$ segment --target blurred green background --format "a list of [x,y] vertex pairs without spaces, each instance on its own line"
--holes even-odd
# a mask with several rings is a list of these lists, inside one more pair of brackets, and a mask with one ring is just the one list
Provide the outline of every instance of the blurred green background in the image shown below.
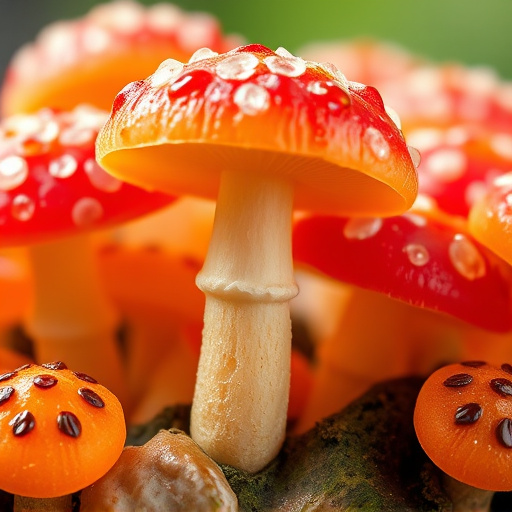
[[[226,32],[237,32],[245,36],[248,41],[262,43],[273,48],[283,46],[292,51],[305,43],[317,40],[343,39],[365,35],[399,43],[416,53],[438,60],[456,60],[467,64],[492,66],[504,78],[512,79],[512,0],[314,0],[174,0],[177,4],[188,10],[204,10],[215,14],[220,20]],[[34,37],[40,28],[54,19],[79,17],[99,1],[93,0],[0,0],[0,72],[4,72],[8,60],[16,48]],[[157,2],[146,0],[147,5]]]

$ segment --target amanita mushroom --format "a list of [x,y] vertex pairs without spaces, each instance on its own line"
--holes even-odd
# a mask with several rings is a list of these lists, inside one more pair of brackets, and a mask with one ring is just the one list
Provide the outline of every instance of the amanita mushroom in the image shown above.
[[455,512],[471,511],[487,512],[494,492],[512,490],[512,473],[510,469],[512,462],[512,365],[505,363],[498,367],[479,361],[468,361],[462,363],[445,366],[435,372],[427,379],[419,393],[414,414],[414,425],[419,442],[428,456],[445,474],[445,488],[452,499]]
[[[471,237],[463,219],[441,213],[426,196],[419,196],[411,210],[400,216],[385,218],[348,218],[314,215],[297,220],[293,235],[293,252],[296,265],[352,286],[350,298],[345,301],[336,332],[321,343],[316,378],[307,412],[302,419],[302,428],[308,428],[317,420],[337,410],[378,380],[407,374],[428,372],[441,362],[497,349],[493,344],[498,342],[501,350],[510,350],[510,337],[504,334],[512,329],[512,297],[509,265]],[[477,331],[480,347],[473,343],[469,331]]]
[[117,398],[108,390],[87,374],[71,371],[60,361],[40,365],[26,365],[0,376],[0,435],[3,443],[0,452],[0,488],[15,495],[15,510],[37,510],[43,505],[37,501],[65,497],[51,502],[51,510],[70,510],[71,494],[89,485],[104,475],[115,464],[123,449],[126,433],[123,411]]
[[108,110],[116,93],[128,82],[147,76],[166,58],[187,59],[197,48],[208,46],[218,51],[226,51],[239,44],[240,38],[222,35],[219,22],[212,15],[202,12],[187,12],[172,4],[160,2],[147,7],[133,0],[116,0],[97,5],[84,16],[75,20],[57,21],[44,28],[34,42],[25,45],[16,52],[7,69],[0,100],[3,115],[34,112],[46,107],[69,110],[80,104],[85,103]]
[[149,79],[130,84],[116,96],[111,116],[97,139],[97,161],[110,173],[134,183],[165,191],[217,198],[216,216],[208,255],[196,282],[206,295],[203,340],[191,420],[191,435],[213,459],[254,473],[275,457],[284,439],[289,386],[291,331],[288,301],[298,293],[293,278],[290,241],[292,206],[344,213],[389,214],[405,211],[416,197],[416,171],[400,131],[387,114],[377,90],[349,82],[334,66],[303,61],[280,48],[275,52],[261,45],[250,45],[219,55],[207,49],[198,50],[186,64],[167,59]]
[[96,135],[108,114],[91,107],[78,107],[70,112],[41,111],[37,114],[12,116],[4,119],[0,127],[0,246],[29,246],[34,284],[34,301],[25,323],[26,331],[34,340],[37,362],[67,357],[69,364],[102,380],[124,401],[125,387],[115,334],[116,314],[98,276],[94,248],[89,237],[90,231],[112,226],[169,204],[174,199],[161,193],[151,193],[121,182],[105,173],[96,163],[94,157]]

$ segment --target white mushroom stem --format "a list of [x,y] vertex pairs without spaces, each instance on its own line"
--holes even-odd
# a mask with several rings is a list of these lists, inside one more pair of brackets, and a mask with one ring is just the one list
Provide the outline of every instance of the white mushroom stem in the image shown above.
[[229,464],[249,472],[259,471],[278,454],[285,436],[290,374],[291,328],[289,302],[298,292],[294,281],[291,248],[291,230],[293,185],[285,180],[268,176],[226,171],[222,175],[213,231],[208,254],[203,268],[197,278],[197,284],[206,296],[203,339],[191,416],[191,436],[216,462]]
[[122,361],[115,334],[117,323],[117,316],[104,290],[99,277],[95,251],[87,235],[79,235],[33,246],[29,248],[34,285],[34,302],[25,322],[26,332],[33,339],[36,361],[42,363],[61,360],[69,367],[88,374],[110,389],[126,405],[126,384],[122,371]]

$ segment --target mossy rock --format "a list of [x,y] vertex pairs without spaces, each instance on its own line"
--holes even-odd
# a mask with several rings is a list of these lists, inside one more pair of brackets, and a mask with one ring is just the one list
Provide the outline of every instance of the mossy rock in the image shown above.
[[240,511],[325,511],[338,510],[391,511],[446,511],[451,509],[451,505],[439,486],[437,473],[419,446],[414,433],[412,418],[416,397],[422,383],[421,379],[409,378],[379,384],[339,413],[324,420],[304,435],[289,438],[278,457],[264,470],[255,475],[249,475],[230,467],[222,467],[239,500]]

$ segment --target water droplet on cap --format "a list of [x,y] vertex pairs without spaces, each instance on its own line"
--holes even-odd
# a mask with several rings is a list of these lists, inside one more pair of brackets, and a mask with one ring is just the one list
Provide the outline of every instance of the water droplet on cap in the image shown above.
[[267,90],[261,86],[249,83],[245,83],[237,89],[234,95],[234,102],[240,109],[244,113],[250,115],[256,115],[265,111],[270,107],[270,96]]
[[308,92],[309,92],[316,95],[323,95],[327,94],[328,90],[328,89],[323,81],[315,81],[308,83],[308,84],[306,88]]
[[192,55],[189,60],[189,63],[193,63],[210,58],[217,56],[218,56],[218,53],[211,50],[210,48],[205,47],[197,50]]
[[264,58],[264,62],[270,71],[276,74],[289,77],[298,77],[305,73],[306,69],[306,64],[304,60],[300,58],[291,56],[289,57],[284,57],[277,55]]
[[236,80],[243,80],[252,76],[255,72],[256,67],[259,65],[259,60],[255,55],[248,53],[238,53],[240,54],[230,55],[217,64],[216,71],[219,77],[229,81],[229,79]]
[[76,171],[78,167],[78,164],[76,160],[73,156],[68,154],[64,154],[58,158],[51,161],[49,165],[49,174],[54,177],[63,179],[72,176]]
[[486,267],[484,259],[482,255],[475,245],[465,236],[461,234],[454,235],[454,237],[449,246],[449,258],[458,273],[469,280],[474,280],[483,277],[486,272]]
[[163,85],[167,84],[173,81],[182,71],[184,67],[184,64],[174,59],[167,59],[162,62],[155,72],[150,76],[148,80],[153,87],[159,87]]
[[27,178],[29,173],[28,165],[25,159],[19,156],[13,155],[0,160],[0,190],[4,190],[6,191],[14,189],[23,184]]
[[364,240],[372,237],[379,232],[382,226],[383,222],[381,218],[351,218],[345,225],[343,232],[344,236],[348,239]]
[[364,143],[368,145],[375,157],[379,160],[385,160],[389,157],[390,151],[389,145],[388,143],[380,131],[375,128],[370,126],[366,130],[364,134],[363,139]]
[[102,218],[104,212],[101,204],[97,199],[86,197],[85,198],[79,199],[72,208],[71,216],[74,223],[77,227],[84,228],[90,227]]
[[430,259],[430,255],[426,247],[420,244],[407,244],[403,249],[411,263],[416,266],[423,266],[427,264]]
[[28,221],[32,218],[35,211],[35,205],[34,201],[27,196],[23,194],[19,194],[13,199],[11,207],[11,213],[13,217],[17,220],[24,222]]
[[421,155],[419,151],[419,150],[414,147],[410,146],[407,146],[407,148],[413,164],[415,168],[418,168],[421,162]]

